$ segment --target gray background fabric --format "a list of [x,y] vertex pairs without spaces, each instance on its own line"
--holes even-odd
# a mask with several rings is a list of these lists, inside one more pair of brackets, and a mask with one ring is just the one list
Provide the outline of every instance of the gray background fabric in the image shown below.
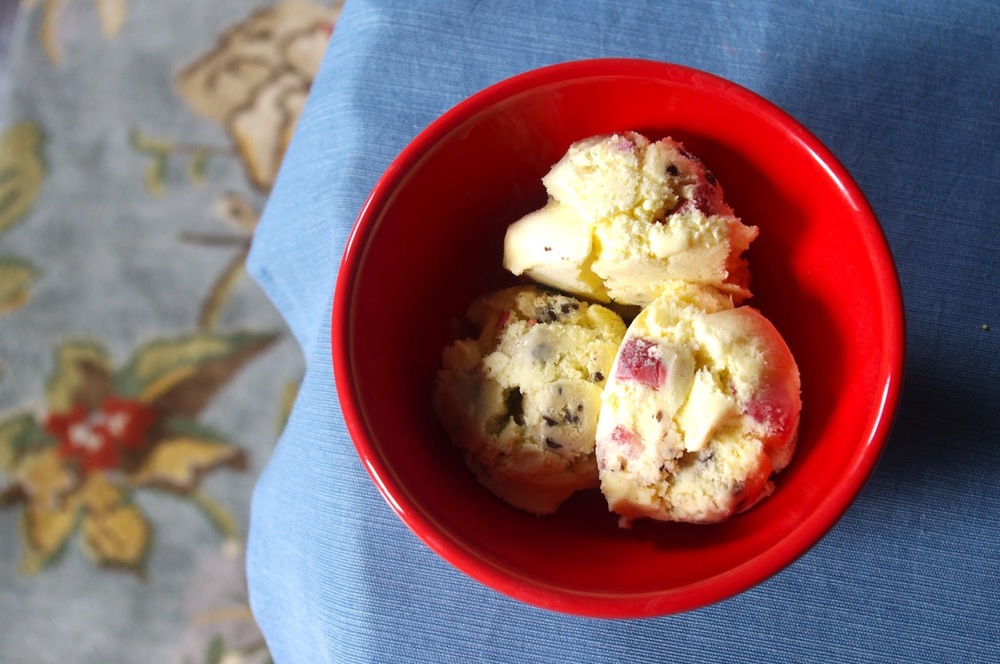
[[[215,214],[220,197],[235,191],[267,212],[255,236],[250,269],[275,306],[246,277],[238,279],[215,328],[278,331],[280,339],[246,364],[199,418],[248,453],[248,469],[208,472],[200,488],[235,516],[240,537],[224,537],[189,499],[143,491],[135,497],[155,530],[144,577],[96,568],[72,539],[62,559],[33,577],[18,573],[24,553],[18,505],[0,509],[0,662],[201,662],[245,655],[245,661],[326,662],[994,661],[1000,636],[1000,560],[998,550],[1000,371],[996,214],[1000,201],[1000,53],[1000,8],[988,1],[828,3],[818,2],[549,2],[349,0],[273,194],[252,186],[225,130],[185,104],[174,87],[175,71],[212,48],[221,33],[270,2],[126,0],[127,18],[114,37],[103,36],[93,1],[63,2],[57,33],[64,60],[55,67],[39,39],[45,1],[24,6],[0,50],[10,68],[6,103],[0,101],[0,131],[24,120],[39,123],[47,172],[32,210],[0,235],[0,255],[27,259],[40,270],[26,303],[0,317],[0,421],[18,410],[46,415],[45,383],[57,345],[82,335],[100,340],[119,365],[149,341],[193,331],[209,286],[235,256],[230,245],[191,244],[190,234],[247,238]],[[739,83],[779,104],[822,139],[854,175],[881,220],[899,268],[908,322],[907,379],[896,427],[879,467],[853,507],[816,547],[776,577],[731,600],[688,614],[640,621],[589,621],[526,607],[473,582],[427,550],[390,511],[358,462],[340,416],[329,361],[329,306],[339,258],[354,218],[378,176],[412,137],[447,108],[489,84],[530,68],[579,57],[641,56],[698,67]],[[133,128],[154,137],[231,149],[230,156],[209,159],[202,182],[191,181],[183,156],[171,161],[163,192],[153,196],[142,179],[151,159],[128,143]],[[250,600],[269,649],[248,617],[242,565],[247,509],[258,473],[247,552]],[[275,451],[285,390],[306,370],[293,415]],[[0,16],[9,21],[15,3],[4,1]]]
[[[258,212],[268,193],[252,186],[226,132],[216,123],[196,113],[177,91],[173,78],[180,69],[214,48],[221,34],[270,3],[241,0],[176,2],[127,0],[125,19],[114,35],[103,34],[94,2],[63,2],[55,25],[62,61],[54,63],[40,37],[47,3],[23,4],[12,26],[16,2],[1,3],[4,29],[0,60],[6,74],[0,132],[23,122],[35,123],[41,135],[45,174],[31,211],[0,235],[0,256],[28,260],[38,271],[26,302],[0,317],[0,420],[25,411],[43,421],[50,409],[45,390],[57,347],[71,339],[90,339],[104,346],[118,369],[149,343],[205,331],[198,318],[213,283],[249,243],[250,231],[227,222],[219,214],[220,201],[234,192]],[[272,450],[285,415],[284,399],[302,377],[302,355],[263,292],[240,269],[211,329],[213,335],[244,331],[277,335],[272,345],[239,366],[196,420],[245,454],[245,468],[221,467],[205,472],[197,489],[232,520],[232,532],[221,532],[194,496],[144,488],[130,494],[153,529],[147,558],[141,572],[99,568],[81,551],[82,532],[73,535],[60,559],[34,576],[20,573],[26,545],[19,533],[23,505],[0,507],[0,661],[7,663],[82,662],[203,662],[242,652],[247,662],[265,662],[270,658],[247,606],[243,551],[253,482]],[[131,144],[133,131],[172,144],[202,145],[214,149],[198,181],[188,174],[192,156],[180,149],[170,155],[159,193],[148,188],[145,175],[154,159]],[[13,480],[0,469],[0,491]]]
[[[285,434],[255,491],[247,559],[252,606],[279,662],[650,661],[993,661],[1000,641],[997,536],[1000,348],[997,339],[998,245],[994,212],[998,206],[1000,59],[993,45],[1000,26],[1000,9],[991,3],[871,2],[864,3],[488,2],[411,3],[400,0],[349,0],[255,240],[250,269],[282,312],[307,355],[307,375]],[[518,604],[471,581],[432,554],[393,515],[358,464],[339,413],[329,362],[330,302],[336,264],[355,216],[381,172],[418,131],[464,97],[517,72],[560,61],[603,56],[647,57],[698,67],[740,83],[783,107],[826,143],[855,177],[879,216],[895,255],[904,292],[908,330],[906,385],[895,430],[875,475],[846,515],[816,547],[776,577],[731,600],[687,614],[643,621],[595,621],[557,615]]]
[[7,100],[7,93],[10,76],[10,47],[17,4],[17,0],[0,0],[0,122],[3,121]]

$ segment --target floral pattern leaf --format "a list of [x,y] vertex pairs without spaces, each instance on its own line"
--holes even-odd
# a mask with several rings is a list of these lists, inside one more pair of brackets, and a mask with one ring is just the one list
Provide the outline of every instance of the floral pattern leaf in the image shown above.
[[251,183],[261,191],[268,191],[274,182],[285,151],[289,143],[309,90],[309,83],[293,73],[282,71],[266,83],[265,87],[248,105],[237,110],[229,119],[227,128],[233,138]]
[[174,149],[170,142],[150,137],[136,129],[132,129],[129,133],[129,144],[136,150],[140,152],[152,155],[163,155],[168,154]]
[[239,530],[235,516],[227,507],[204,492],[199,490],[188,494],[191,501],[211,523],[219,533],[233,542],[240,537]]
[[144,183],[148,192],[154,196],[159,196],[163,195],[166,189],[166,184],[167,158],[163,155],[157,155],[147,166],[144,175]]
[[24,216],[33,206],[41,187],[45,173],[45,166],[42,153],[43,137],[37,125],[30,122],[24,122],[12,126],[0,136],[0,233],[5,231]]
[[287,381],[281,392],[279,406],[276,429],[276,433],[280,434],[286,427],[299,393],[301,381]]
[[0,471],[12,474],[20,461],[27,453],[52,446],[54,442],[52,438],[39,424],[36,417],[30,413],[19,413],[0,422]]
[[119,33],[127,15],[127,7],[126,0],[94,0],[101,26],[102,33],[105,38],[110,38],[115,36]]
[[56,509],[66,501],[78,484],[78,478],[63,462],[56,448],[51,447],[22,455],[13,465],[12,472],[14,484],[3,492],[0,503],[15,502],[20,500],[49,509]]
[[236,228],[252,234],[255,230],[259,220],[260,213],[245,196],[237,192],[228,192],[213,204],[213,212],[221,219]]
[[47,383],[47,395],[50,411],[57,413],[67,412],[77,405],[82,405],[88,408],[96,408],[110,392],[112,363],[105,349],[97,343],[78,341],[68,341],[59,345],[55,351],[55,368]]
[[206,330],[214,328],[226,302],[240,278],[245,273],[245,262],[248,252],[248,248],[240,251],[230,261],[224,270],[213,283],[208,295],[202,305],[199,315],[199,326]]
[[216,635],[211,641],[208,646],[205,657],[205,664],[220,664],[225,653],[225,641],[220,635]]
[[151,528],[144,514],[131,502],[125,492],[104,473],[95,473],[88,476],[82,487],[74,496],[82,507],[81,527],[84,538],[82,544],[85,551],[95,563],[103,566],[122,567],[140,570],[144,562],[150,543]]
[[[59,65],[63,62],[63,52],[59,39],[59,29],[66,0],[20,0],[25,9],[31,8],[37,5],[42,4],[42,17],[39,29],[39,39],[46,55],[52,64]],[[127,13],[127,0],[93,0],[101,26],[102,33],[105,38],[111,38],[118,34],[125,20]]]
[[5,257],[0,257],[0,316],[23,305],[27,300],[30,294],[30,288],[38,274],[37,269],[26,261],[17,258]]
[[310,2],[281,2],[269,7],[258,8],[246,19],[222,34],[214,48],[183,68],[174,79],[178,93],[194,111],[221,124],[238,108],[247,104],[260,92],[263,83],[280,71],[287,70],[297,74],[306,82],[314,78],[340,10]]
[[217,468],[224,466],[243,468],[246,462],[245,453],[241,448],[221,441],[184,435],[178,435],[164,440],[155,447],[136,471],[130,477],[131,484],[135,486],[153,486],[183,493],[190,493],[196,488],[203,475]]
[[340,13],[340,7],[326,7],[312,2],[283,2],[257,11],[221,36],[215,48],[182,69],[175,79],[178,93],[194,111],[217,122],[230,134],[251,184],[260,191],[270,191],[285,149]]
[[125,502],[127,497],[120,487],[108,479],[107,475],[103,473],[93,473],[87,477],[78,494],[84,508],[88,513],[95,514],[109,512]]
[[82,519],[81,528],[83,535],[83,549],[95,564],[108,567],[120,567],[142,571],[151,540],[151,528],[146,518],[134,504],[126,502],[104,511],[85,513]]
[[194,418],[246,363],[269,346],[278,338],[278,334],[241,332],[222,334],[204,332],[173,339],[159,340],[142,347],[116,377],[117,393],[137,398],[165,415]]
[[206,148],[202,147],[198,147],[193,150],[186,170],[189,178],[194,184],[202,184],[205,180],[205,175],[209,158],[212,156],[212,152]]
[[34,502],[27,505],[22,513],[20,522],[22,538],[25,546],[25,553],[22,565],[22,572],[29,574],[40,572],[53,563],[65,551],[67,542],[76,530],[79,522],[79,501],[70,500],[58,505],[47,505]]
[[39,39],[48,58],[53,64],[58,65],[62,63],[63,55],[58,36],[58,27],[65,0],[45,0],[42,10],[43,14],[39,30]]

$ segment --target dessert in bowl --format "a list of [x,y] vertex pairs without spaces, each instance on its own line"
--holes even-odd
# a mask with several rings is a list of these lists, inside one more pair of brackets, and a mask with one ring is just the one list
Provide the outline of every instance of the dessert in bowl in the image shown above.
[[[780,571],[816,543],[843,514],[872,471],[888,435],[901,387],[904,327],[901,297],[892,257],[875,216],[854,181],[829,150],[790,116],[754,93],[708,73],[662,62],[613,59],[571,62],[527,72],[485,89],[446,112],[408,144],[377,182],[346,246],[334,296],[332,350],[335,378],[345,420],[361,460],[393,511],[433,550],[468,575],[506,595],[554,611],[597,617],[644,617],[687,610],[730,597]],[[460,323],[470,303],[487,293],[522,282],[503,267],[504,236],[510,224],[547,204],[542,178],[573,143],[587,137],[627,131],[677,140],[704,162],[725,188],[726,201],[743,222],[760,230],[745,256],[754,277],[748,303],[767,317],[788,344],[800,370],[802,408],[795,456],[775,480],[773,494],[752,508],[715,524],[693,524],[640,520],[623,530],[598,489],[578,490],[553,513],[541,516],[516,509],[487,490],[466,466],[435,413],[431,397],[443,349],[463,332]]]

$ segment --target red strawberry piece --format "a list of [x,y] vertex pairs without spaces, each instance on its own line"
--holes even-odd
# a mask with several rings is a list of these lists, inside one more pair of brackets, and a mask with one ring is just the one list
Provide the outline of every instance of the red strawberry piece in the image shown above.
[[611,439],[618,447],[619,453],[626,458],[633,459],[640,455],[642,448],[641,441],[639,435],[634,431],[618,424],[611,434]]
[[752,399],[744,404],[743,412],[754,420],[763,424],[768,431],[778,436],[786,436],[792,428],[794,415],[792,404],[786,399],[777,394],[776,396],[766,396]]
[[619,354],[616,377],[622,380],[632,380],[644,385],[655,389],[662,385],[666,378],[666,369],[663,363],[659,347],[656,343],[650,340],[637,337],[630,337],[624,343]]

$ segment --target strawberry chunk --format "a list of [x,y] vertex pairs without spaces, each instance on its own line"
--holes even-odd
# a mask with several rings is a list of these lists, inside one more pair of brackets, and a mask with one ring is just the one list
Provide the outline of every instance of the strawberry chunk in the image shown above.
[[617,425],[611,434],[611,440],[615,443],[625,452],[627,457],[635,457],[641,446],[639,438],[637,433],[621,425]]
[[666,371],[658,345],[653,341],[637,337],[629,337],[624,343],[620,351],[616,373],[616,377],[621,380],[632,380],[644,385],[655,389],[662,385],[666,378]]
[[794,413],[793,405],[785,398],[754,398],[744,404],[744,413],[754,420],[764,425],[767,430],[774,435],[783,437],[789,434],[793,425]]

